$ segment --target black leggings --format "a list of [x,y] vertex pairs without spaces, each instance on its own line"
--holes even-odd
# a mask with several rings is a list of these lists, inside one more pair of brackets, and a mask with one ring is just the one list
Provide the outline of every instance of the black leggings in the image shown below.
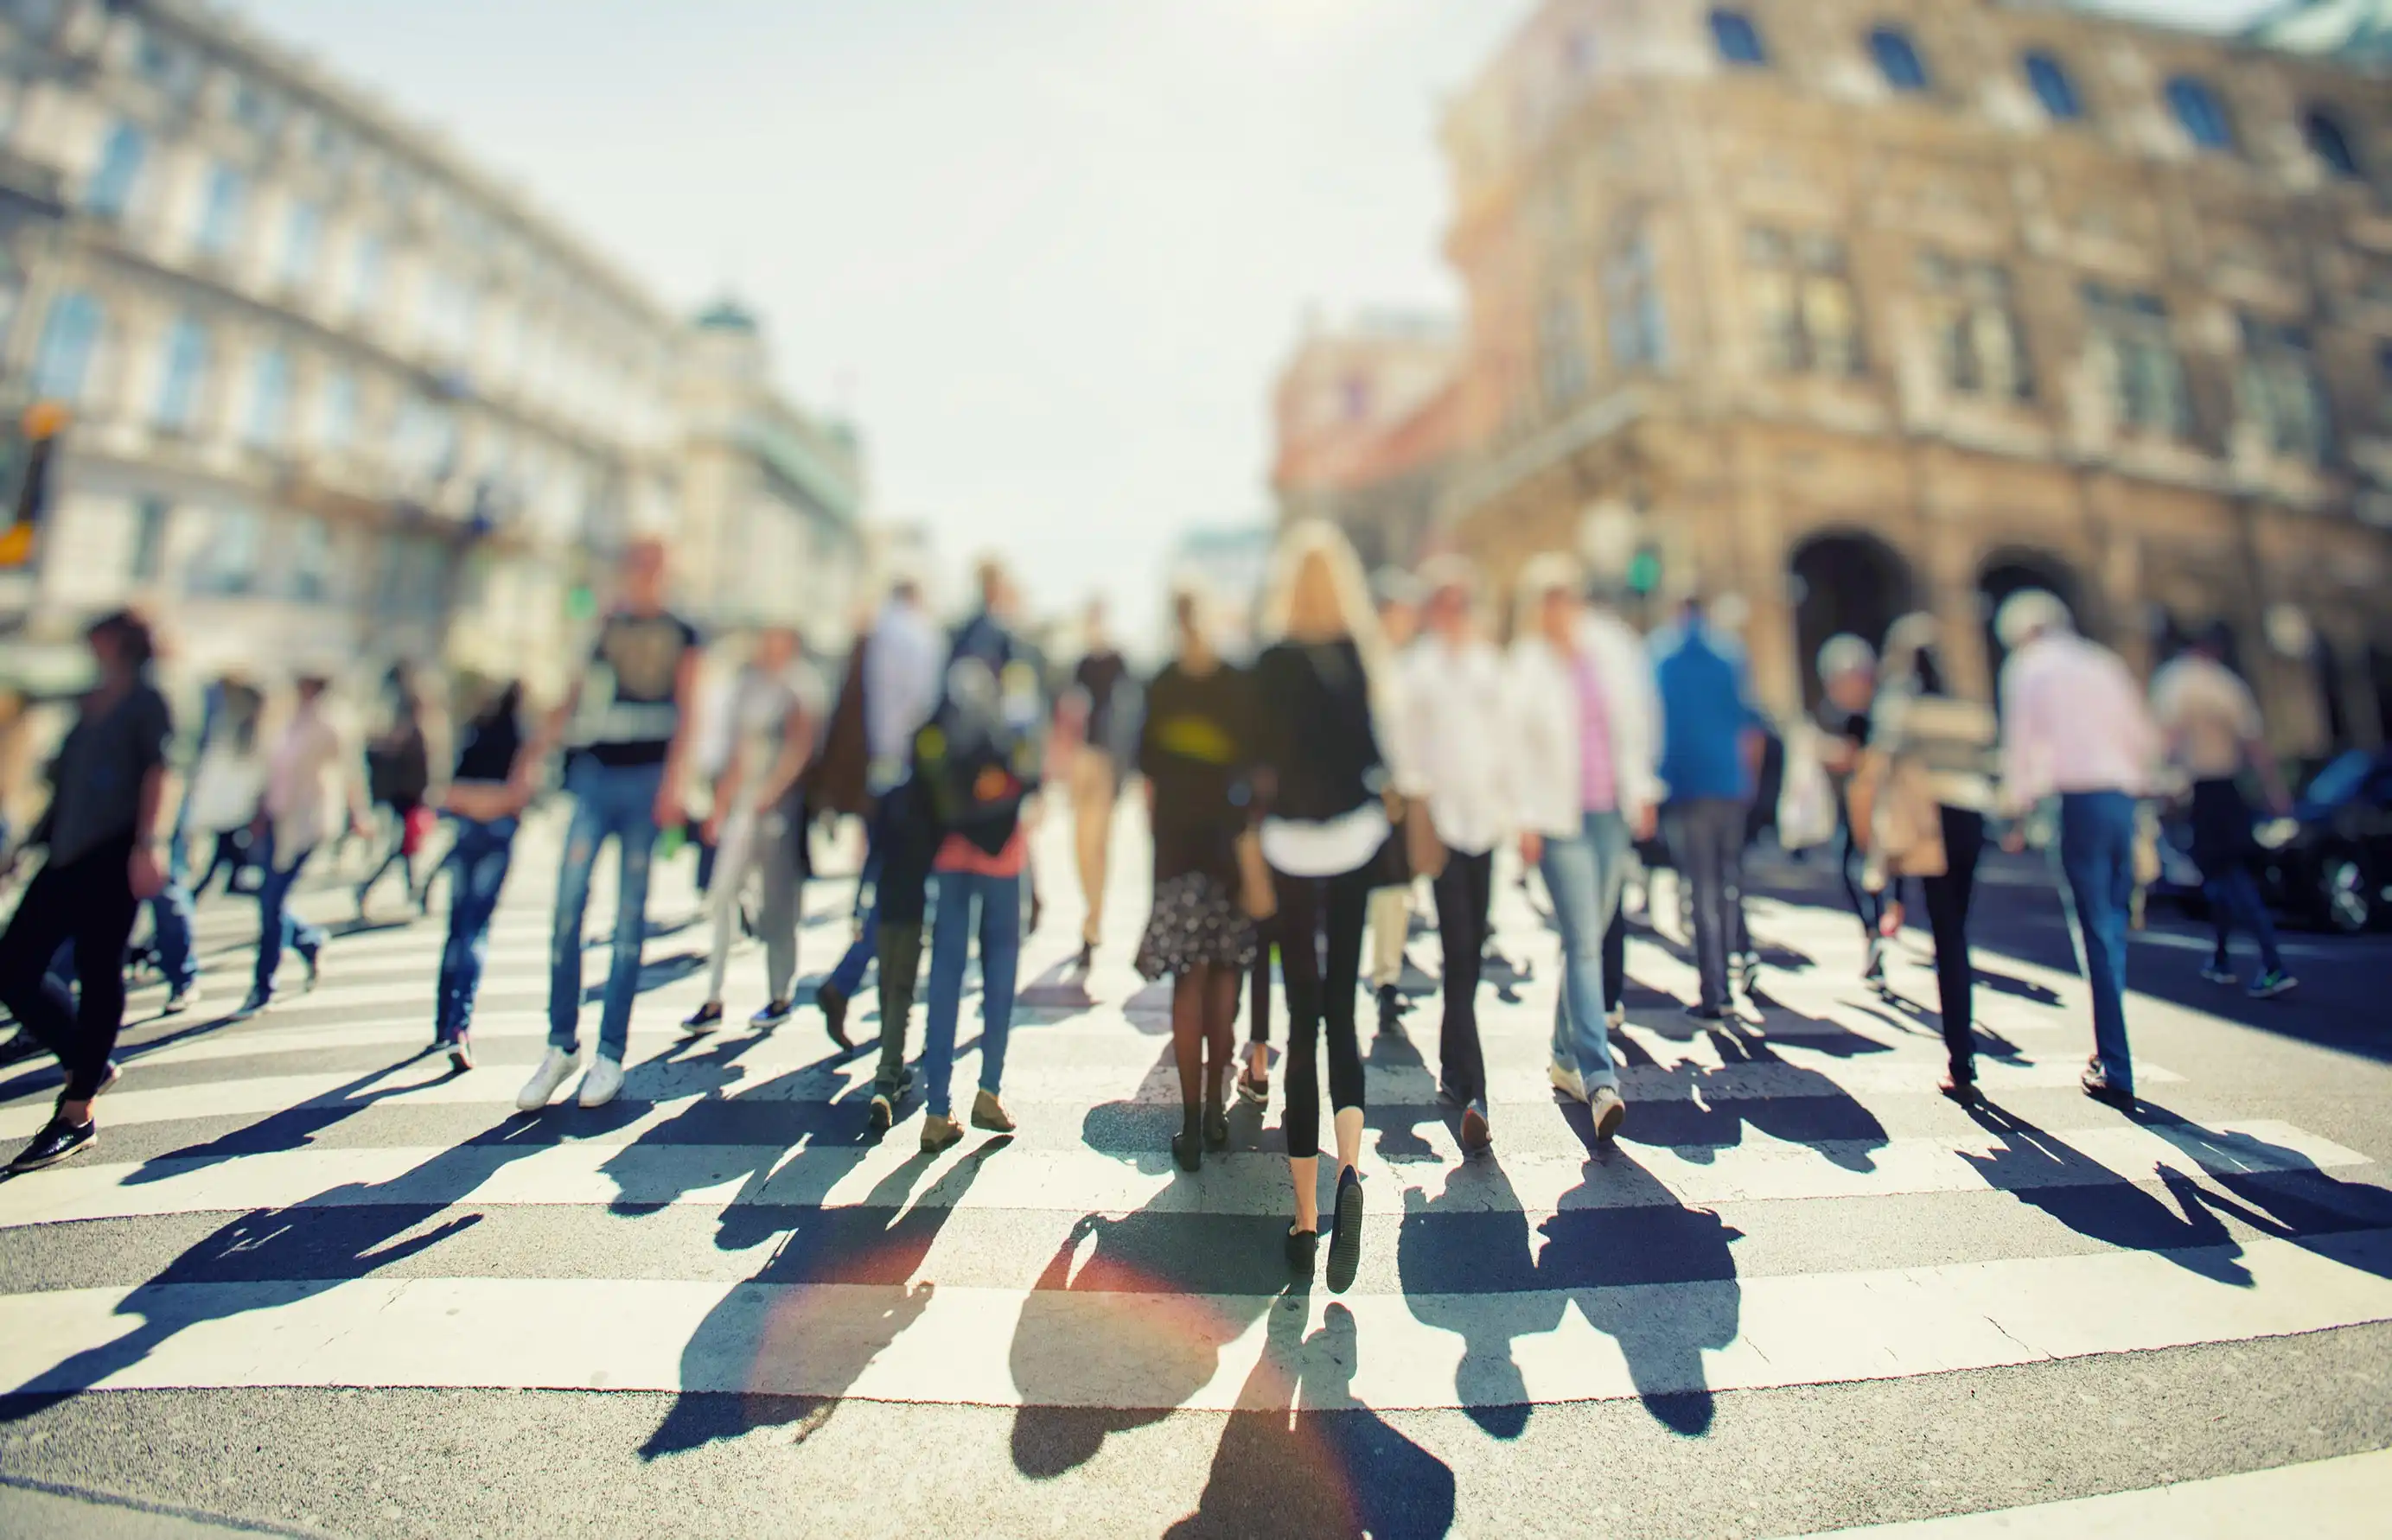
[[1443,1014],[1440,1036],[1440,1066],[1446,1090],[1462,1104],[1483,1100],[1487,1094],[1486,1075],[1475,1004],[1482,976],[1491,890],[1492,853],[1470,854],[1449,850],[1445,869],[1433,885],[1443,951]]
[[1840,874],[1850,904],[1868,938],[1878,938],[1881,903],[1880,895],[1869,889],[1865,879],[1867,859],[1856,839],[1848,822],[1840,822],[1837,837]]
[[[57,1055],[68,1075],[66,1098],[84,1101],[98,1093],[115,1046],[124,1005],[124,952],[139,908],[129,883],[130,835],[115,838],[63,865],[45,865],[28,886],[0,943],[0,999],[28,1033]],[[72,939],[79,995],[47,971],[61,943]]]
[[1935,946],[1942,1023],[1952,1075],[1958,1081],[1973,1080],[1972,996],[1973,977],[1967,928],[1975,873],[1984,843],[1984,822],[1977,812],[1945,807],[1941,809],[1942,832],[1946,853],[1946,873],[1922,879],[1925,904]]
[[1249,1043],[1265,1046],[1270,1040],[1273,953],[1280,938],[1279,920],[1276,915],[1271,919],[1257,924],[1258,947],[1251,976]]
[[1624,996],[1625,979],[1624,967],[1628,925],[1623,909],[1616,908],[1604,941],[1603,970],[1605,1000],[1606,1012],[1620,1009]]
[[[1311,1158],[1320,1155],[1319,1044],[1326,1028],[1332,1113],[1364,1106],[1364,1077],[1356,1028],[1356,1000],[1372,874],[1368,868],[1329,878],[1295,877],[1273,871],[1279,904],[1277,925],[1289,1015],[1288,1065],[1283,1128],[1290,1158]],[[1325,965],[1320,948],[1325,931]]]

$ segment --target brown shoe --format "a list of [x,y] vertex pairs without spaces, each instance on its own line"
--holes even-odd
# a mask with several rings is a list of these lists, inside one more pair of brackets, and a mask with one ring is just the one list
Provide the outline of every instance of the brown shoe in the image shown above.
[[952,1117],[927,1113],[920,1143],[924,1154],[937,1154],[961,1142],[965,1134],[960,1123]]
[[1004,1108],[995,1093],[982,1088],[977,1092],[970,1119],[975,1128],[1002,1133],[1014,1132],[1017,1125]]

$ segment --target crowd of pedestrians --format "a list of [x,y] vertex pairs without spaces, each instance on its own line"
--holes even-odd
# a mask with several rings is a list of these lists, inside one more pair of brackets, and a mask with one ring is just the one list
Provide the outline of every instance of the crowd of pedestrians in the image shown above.
[[[629,1060],[654,862],[685,829],[707,849],[708,990],[685,1033],[722,1029],[738,938],[760,940],[764,978],[751,1029],[778,1029],[798,1011],[800,910],[814,824],[853,818],[865,834],[852,944],[812,992],[834,1044],[877,1054],[867,1123],[885,1134],[920,1105],[924,1152],[1017,1127],[1002,1094],[1023,940],[1039,924],[1031,848],[1044,801],[1067,798],[1083,910],[1075,969],[1097,965],[1122,791],[1142,785],[1153,886],[1133,962],[1167,990],[1182,1117],[1169,1151],[1186,1171],[1229,1145],[1228,1095],[1270,1101],[1273,981],[1283,990],[1279,1123],[1289,1167],[1288,1262],[1346,1289],[1361,1263],[1366,1091],[1357,1004],[1369,990],[1380,1033],[1400,1032],[1417,892],[1428,892],[1438,948],[1437,1083],[1465,1156],[1497,1137],[1480,1024],[1499,861],[1538,874],[1559,943],[1549,1079],[1609,1139],[1631,1119],[1612,1039],[1622,1021],[1626,890],[1651,858],[1676,869],[1697,987],[1687,1014],[1722,1030],[1755,1013],[1761,961],[1746,923],[1744,862],[1773,734],[1754,699],[1743,641],[1696,595],[1644,636],[1567,556],[1532,560],[1502,595],[1458,556],[1371,579],[1333,527],[1305,523],[1283,538],[1250,660],[1225,657],[1205,595],[1174,595],[1170,660],[1142,680],[1090,609],[1076,666],[1060,674],[1022,628],[1019,590],[1002,563],[982,564],[974,613],[949,633],[903,581],[866,622],[833,689],[792,628],[758,630],[718,704],[720,753],[702,746],[707,640],[670,605],[667,548],[634,541],[586,660],[551,710],[532,718],[518,683],[473,690],[455,730],[422,680],[395,679],[385,720],[361,735],[323,672],[300,670],[285,705],[234,679],[209,691],[185,796],[174,796],[175,728],[139,616],[110,615],[88,634],[98,678],[52,763],[49,810],[21,843],[45,857],[0,941],[0,1002],[67,1072],[55,1117],[13,1163],[29,1171],[89,1146],[123,1011],[126,945],[145,903],[174,1012],[191,1001],[190,907],[220,873],[252,874],[260,929],[243,1016],[271,1008],[288,951],[312,985],[328,942],[288,901],[311,860],[350,839],[379,839],[357,910],[394,868],[421,912],[446,873],[448,911],[433,1004],[433,1048],[471,1071],[474,999],[520,826],[559,764],[567,814],[552,933],[548,1047],[515,1101],[535,1113],[566,1088],[588,1108],[616,1098]],[[1977,1098],[1970,912],[1982,853],[2047,819],[2092,1000],[2087,1094],[2124,1103],[2134,1092],[2124,997],[2140,804],[2179,773],[2219,920],[2212,977],[2230,977],[2230,928],[2256,942],[2262,997],[2292,989],[2252,877],[2247,770],[2280,805],[2254,699],[2207,641],[2164,669],[2149,697],[2050,594],[2024,592],[2000,610],[1999,712],[1953,690],[1933,616],[1904,616],[1880,641],[1840,635],[1819,654],[1821,761],[1836,790],[1835,865],[1865,935],[1863,981],[1876,985],[1914,884],[1932,936],[1950,1097]],[[602,847],[613,843],[618,892],[593,1053],[583,1058],[583,925]],[[961,1117],[951,1083],[968,972],[980,977],[979,1081]],[[850,1012],[877,970],[878,1044],[855,1045]],[[1243,1056],[1235,1020],[1251,985]],[[196,885],[186,856],[211,853]]]

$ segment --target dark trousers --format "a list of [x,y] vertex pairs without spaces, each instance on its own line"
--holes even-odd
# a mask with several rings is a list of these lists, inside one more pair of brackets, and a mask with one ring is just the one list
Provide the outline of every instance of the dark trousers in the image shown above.
[[1664,816],[1671,860],[1690,891],[1693,909],[1692,925],[1700,984],[1700,1004],[1711,1008],[1725,1008],[1730,1001],[1727,965],[1731,951],[1744,950],[1741,884],[1742,855],[1748,811],[1744,801],[1725,798],[1692,798],[1669,805]]
[[1449,850],[1445,869],[1433,885],[1443,959],[1443,1016],[1440,1036],[1440,1075],[1447,1093],[1462,1105],[1483,1100],[1487,1093],[1485,1067],[1476,1016],[1476,999],[1481,981],[1492,876],[1492,852],[1475,854]]
[[1291,1158],[1316,1158],[1320,1152],[1320,1092],[1318,1058],[1322,1035],[1328,1041],[1329,1085],[1332,1112],[1364,1106],[1364,1078],[1356,1029],[1356,1003],[1363,936],[1372,876],[1368,868],[1329,878],[1294,876],[1273,871],[1279,903],[1278,928],[1289,1016],[1288,1063],[1283,1129]]
[[1850,905],[1862,925],[1866,937],[1874,939],[1879,935],[1879,924],[1885,895],[1871,890],[1866,882],[1866,858],[1847,821],[1840,818],[1837,838],[1839,872]]
[[509,817],[487,822],[456,818],[456,835],[443,866],[451,873],[449,924],[439,970],[436,1000],[436,1039],[446,1043],[467,1035],[486,959],[488,933],[510,865],[518,820]]
[[1604,939],[1603,971],[1604,982],[1604,1003],[1606,1013],[1619,1009],[1624,998],[1625,974],[1625,957],[1628,925],[1624,912],[1616,907]]
[[1984,845],[1984,819],[1974,811],[1945,807],[1941,809],[1942,833],[1946,855],[1946,872],[1921,879],[1925,907],[1934,942],[1942,1024],[1952,1076],[1958,1081],[1973,1081],[1973,968],[1969,948],[1968,923],[1976,871]]
[[[128,835],[63,865],[46,865],[30,883],[0,943],[0,998],[24,1029],[58,1057],[67,1073],[67,1098],[79,1101],[96,1094],[117,1041],[124,1004],[124,957],[139,906],[132,893],[128,870],[133,842]],[[72,942],[80,990],[79,1000],[48,968],[64,942]]]

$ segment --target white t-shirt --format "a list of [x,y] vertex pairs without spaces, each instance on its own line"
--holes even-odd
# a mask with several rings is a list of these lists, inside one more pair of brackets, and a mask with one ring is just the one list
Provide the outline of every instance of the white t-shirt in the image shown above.
[[2203,656],[2187,655],[2164,666],[2152,681],[2152,710],[2178,765],[2194,781],[2230,779],[2240,773],[2244,761],[2244,744],[2261,736],[2262,723],[2258,704],[2245,682],[2220,663]]

